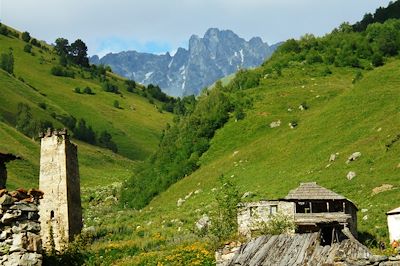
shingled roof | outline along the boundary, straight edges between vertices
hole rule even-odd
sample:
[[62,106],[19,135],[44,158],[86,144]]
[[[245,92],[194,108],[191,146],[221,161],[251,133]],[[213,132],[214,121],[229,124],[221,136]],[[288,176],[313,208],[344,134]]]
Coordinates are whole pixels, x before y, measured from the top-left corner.
[[308,183],[301,183],[299,187],[290,191],[286,197],[283,199],[288,200],[348,200],[343,196],[336,193],[321,186],[317,185],[317,183],[315,182],[312,182]]

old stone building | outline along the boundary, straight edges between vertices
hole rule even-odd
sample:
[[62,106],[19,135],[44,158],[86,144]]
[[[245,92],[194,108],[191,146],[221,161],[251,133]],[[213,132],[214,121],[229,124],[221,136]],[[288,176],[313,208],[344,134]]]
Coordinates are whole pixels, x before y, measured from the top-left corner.
[[395,244],[393,243],[397,242],[397,244],[400,244],[400,207],[397,208],[392,210],[386,213],[387,217],[388,226],[389,232],[390,244],[391,242],[394,246]]
[[44,248],[60,250],[64,249],[68,243],[73,239],[75,235],[79,234],[82,228],[82,214],[80,192],[80,180],[77,153],[77,146],[70,142],[69,137],[66,130],[60,131],[48,131],[41,136],[41,146],[40,169],[39,185],[40,189],[44,194],[43,198],[40,202],[40,212],[41,234]]
[[342,229],[348,228],[354,236],[357,236],[357,207],[348,199],[341,195],[320,186],[313,182],[311,183],[301,183],[299,187],[290,191],[288,195],[283,199],[271,201],[264,201],[240,204],[238,211],[238,217],[239,233],[246,236],[250,236],[252,231],[257,230],[261,222],[267,222],[276,213],[281,213],[294,220],[298,233],[316,232],[320,231],[324,241],[331,242],[338,238]]
[[6,185],[7,177],[7,172],[6,163],[10,162],[10,161],[18,159],[18,157],[14,155],[0,152],[0,189],[4,189]]

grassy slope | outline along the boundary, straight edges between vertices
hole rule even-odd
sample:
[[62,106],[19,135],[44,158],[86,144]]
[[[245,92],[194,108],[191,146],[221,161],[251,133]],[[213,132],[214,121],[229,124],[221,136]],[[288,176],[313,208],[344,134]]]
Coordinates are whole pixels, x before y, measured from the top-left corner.
[[[31,106],[34,117],[50,121],[57,127],[63,126],[51,117],[52,112],[72,115],[78,119],[83,118],[98,132],[105,130],[111,133],[118,146],[120,156],[106,150],[79,142],[82,181],[83,185],[100,185],[127,178],[130,174],[135,161],[144,159],[152,153],[157,146],[159,137],[165,125],[171,118],[170,114],[158,112],[155,106],[139,95],[127,92],[122,79],[112,74],[108,75],[119,85],[122,96],[111,93],[104,92],[98,80],[91,79],[89,73],[77,74],[75,78],[56,77],[50,74],[51,67],[57,64],[56,56],[49,52],[44,52],[33,46],[34,56],[23,51],[25,43],[18,39],[0,35],[0,53],[8,52],[10,47],[13,52],[15,63],[14,69],[15,77],[11,76],[0,69],[0,115],[5,123],[0,123],[0,151],[9,151],[21,156],[27,160],[11,163],[9,170],[10,179],[8,183],[9,187],[24,186],[31,186],[37,183],[39,152],[38,144],[18,133],[9,125],[14,122],[18,103],[23,102]],[[72,91],[77,86],[82,89],[88,85],[96,95],[77,94]],[[113,107],[114,100],[118,100],[122,109],[117,109]],[[48,109],[44,110],[38,107],[38,103],[46,103]]]
[[[128,247],[142,242],[135,232],[137,226],[148,234],[148,241],[157,241],[151,237],[154,232],[159,232],[168,239],[169,246],[194,237],[190,233],[196,220],[204,213],[208,213],[212,208],[213,195],[212,188],[218,186],[217,177],[222,174],[232,177],[238,184],[241,193],[252,191],[257,195],[249,200],[281,198],[303,181],[314,181],[347,197],[356,203],[360,210],[367,209],[359,212],[359,231],[370,233],[380,240],[387,241],[387,233],[385,212],[398,206],[400,181],[398,177],[400,173],[399,162],[400,143],[396,142],[387,152],[385,145],[400,133],[400,93],[398,85],[400,81],[400,60],[395,60],[382,67],[363,73],[365,78],[353,85],[352,80],[355,75],[355,69],[334,68],[331,76],[323,77],[316,75],[324,68],[316,66],[302,66],[289,68],[283,71],[283,77],[276,79],[264,79],[259,87],[248,91],[254,99],[254,107],[248,111],[245,119],[237,122],[232,120],[219,130],[214,138],[210,149],[201,159],[201,166],[199,170],[170,187],[167,191],[154,199],[150,205],[141,212],[126,211],[117,218],[108,213],[100,226],[114,228],[123,225],[130,229],[125,235],[111,241],[100,241],[94,246],[96,250],[113,247]],[[189,199],[180,207],[176,207],[177,200],[198,189],[203,191]],[[383,184],[390,184],[394,186],[392,190],[374,194],[371,190]],[[347,157],[358,150],[363,155],[356,161],[346,164]],[[330,154],[339,152],[338,159],[327,167]],[[281,120],[283,125],[272,130],[269,126],[270,122]],[[346,176],[349,171],[354,171],[358,174],[352,181],[347,180]],[[310,108],[305,111],[300,111],[297,106],[306,101]],[[299,126],[293,130],[289,128],[288,123],[297,119]],[[133,261],[127,258],[119,262],[128,264]],[[182,223],[173,221],[178,218]]]

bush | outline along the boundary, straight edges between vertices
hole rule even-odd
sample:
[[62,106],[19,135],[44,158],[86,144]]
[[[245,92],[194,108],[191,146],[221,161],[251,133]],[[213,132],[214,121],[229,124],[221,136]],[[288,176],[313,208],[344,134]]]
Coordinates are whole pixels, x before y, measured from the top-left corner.
[[31,110],[31,109],[27,104],[23,103],[19,103],[17,109],[16,119],[16,123],[15,127],[16,129],[24,134],[29,137],[36,138],[40,132],[44,131],[48,128],[53,128],[53,126],[51,122],[47,121],[36,120],[33,116]]
[[30,36],[29,32],[26,32],[26,31],[21,34],[21,39],[25,42],[29,42],[31,40],[31,36]]
[[215,200],[217,205],[212,214],[211,221],[211,232],[218,240],[220,242],[228,239],[236,233],[238,228],[237,219],[237,206],[240,201],[240,196],[236,184],[232,180],[225,177],[222,174],[219,178],[219,183],[220,187],[217,191],[215,195]]
[[[34,46],[39,47],[37,48],[42,48],[41,44],[40,43],[37,39],[33,38],[32,38],[30,43]],[[45,48],[44,46],[43,48]]]
[[112,136],[106,131],[102,131],[99,138],[98,139],[98,145],[101,147],[109,149],[116,153],[118,150],[117,145],[112,140]]
[[363,75],[361,71],[357,71],[354,78],[353,77],[352,83],[354,84],[361,80],[363,77]]
[[294,219],[291,217],[282,213],[278,212],[277,214],[271,215],[270,216],[267,222],[260,221],[256,226],[256,227],[261,229],[254,233],[257,235],[270,235],[289,234],[293,234],[296,230],[296,225]]
[[3,26],[0,22],[0,34],[6,36],[10,33],[9,32],[8,28],[4,25]]
[[4,70],[10,74],[13,74],[14,66],[14,58],[12,53],[10,52],[8,53],[2,53],[0,56],[0,68]]
[[118,86],[110,83],[109,82],[105,82],[104,84],[103,82],[103,87],[104,91],[113,93],[118,94],[120,93],[119,90]]
[[24,52],[31,53],[32,51],[32,45],[30,44],[26,44],[24,47]]
[[384,64],[384,59],[382,55],[383,54],[378,53],[374,53],[371,60],[372,61],[372,65],[375,67],[383,66]]
[[51,68],[51,74],[53,74],[55,76],[67,77],[74,78],[75,75],[74,72],[64,68],[65,67],[59,66],[55,66]]
[[118,100],[114,100],[113,105],[115,108],[120,109],[121,108]]
[[85,87],[83,91],[83,93],[91,95],[94,94],[92,91],[93,90],[89,87]]
[[46,110],[47,108],[47,107],[46,103],[42,102],[41,102],[39,103],[38,104],[38,105],[41,109]]

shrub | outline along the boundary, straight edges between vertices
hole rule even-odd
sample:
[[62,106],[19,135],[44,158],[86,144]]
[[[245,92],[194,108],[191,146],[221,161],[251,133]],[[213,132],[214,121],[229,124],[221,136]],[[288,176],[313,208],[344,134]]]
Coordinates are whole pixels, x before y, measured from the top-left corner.
[[29,42],[31,40],[31,36],[30,36],[29,32],[26,32],[26,31],[21,34],[21,39],[25,42]]
[[105,82],[104,84],[103,82],[103,87],[104,91],[113,93],[118,94],[120,93],[119,90],[118,86],[110,83],[109,82]]
[[0,34],[6,36],[10,33],[9,32],[8,28],[4,25],[3,26],[0,22]]
[[0,56],[0,68],[4,70],[10,74],[13,74],[14,68],[14,58],[12,53],[10,52],[8,53],[2,53]]
[[34,46],[39,47],[37,48],[41,48],[42,47],[40,43],[37,39],[33,38],[32,38],[30,43]]
[[51,68],[51,74],[56,75],[54,76],[58,76],[74,78],[75,75],[74,72],[64,68],[63,67],[58,65]]
[[115,108],[120,109],[121,108],[118,100],[114,100],[113,105]]
[[115,142],[113,142],[111,134],[110,134],[106,131],[102,131],[98,139],[98,145],[101,147],[109,149],[116,153],[118,150],[117,146]]
[[74,92],[80,94],[81,93],[81,89],[78,87],[77,86],[74,90]]
[[24,52],[31,53],[32,51],[32,45],[30,44],[26,44],[24,47]]
[[378,53],[374,53],[371,59],[372,65],[375,67],[383,66],[384,64],[384,60],[382,54]]
[[83,93],[91,95],[94,94],[91,89],[90,87],[85,87],[83,91]]
[[283,213],[279,212],[277,213],[269,216],[269,218],[267,222],[261,221],[256,224],[256,228],[261,228],[254,233],[257,235],[271,235],[286,234],[290,234],[294,233],[296,229],[296,225],[294,219],[291,217]]
[[42,102],[41,102],[39,103],[38,104],[38,105],[41,109],[46,110],[47,108],[47,107],[46,103]]
[[237,222],[237,206],[240,201],[240,196],[236,184],[232,180],[225,177],[222,174],[219,178],[220,187],[217,191],[215,195],[215,200],[217,205],[211,218],[211,231],[212,235],[216,237],[220,241],[226,240],[236,233],[238,225]]
[[354,78],[353,77],[352,83],[354,84],[361,80],[363,77],[363,75],[361,71],[357,71]]

